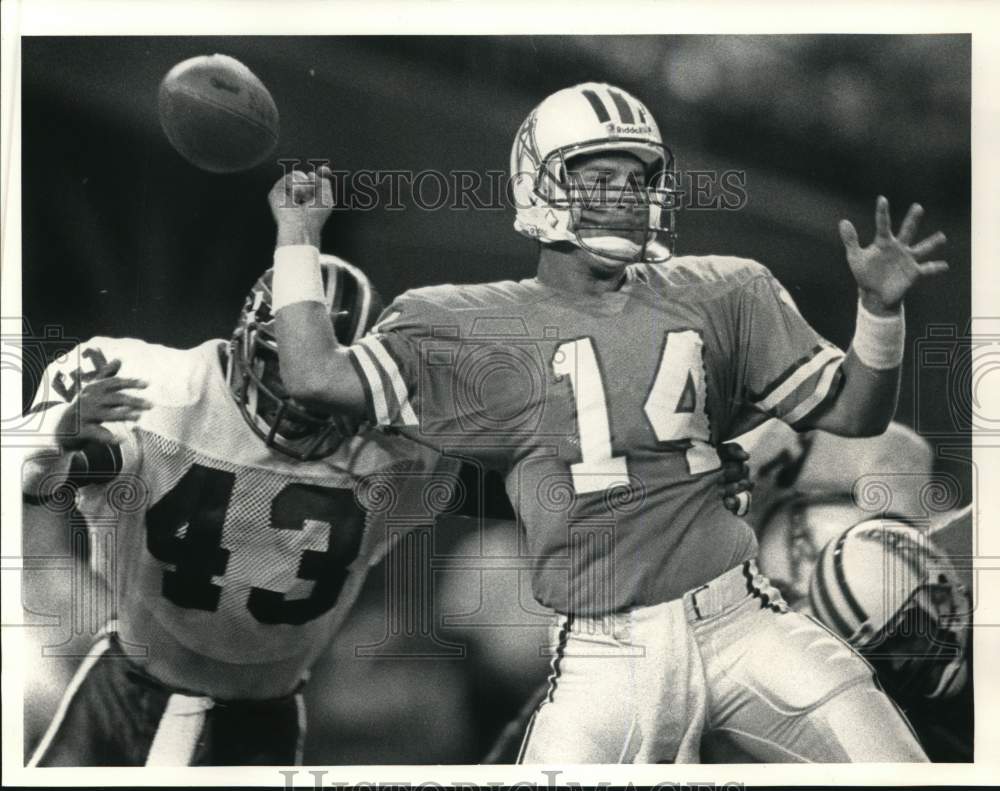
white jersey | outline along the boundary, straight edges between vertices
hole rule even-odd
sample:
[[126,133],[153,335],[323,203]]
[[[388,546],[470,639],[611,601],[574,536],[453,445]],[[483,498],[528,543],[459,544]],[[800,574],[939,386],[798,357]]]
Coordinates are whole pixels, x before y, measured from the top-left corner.
[[210,341],[190,350],[178,350],[135,340],[98,337],[49,366],[35,406],[53,420],[105,360],[121,359],[119,376],[145,379],[149,387],[139,393],[153,404],[136,423],[108,424],[120,439],[116,476],[106,483],[80,486],[76,502],[95,538],[114,538],[113,562],[101,569],[116,597],[117,630],[129,653],[155,678],[173,687],[219,698],[274,697],[294,690],[341,624],[361,588],[368,568],[381,560],[387,550],[387,531],[432,523],[443,480],[455,469],[439,467],[440,456],[409,440],[375,431],[346,441],[332,456],[314,462],[295,461],[266,446],[246,423],[225,380],[221,356],[223,341]]

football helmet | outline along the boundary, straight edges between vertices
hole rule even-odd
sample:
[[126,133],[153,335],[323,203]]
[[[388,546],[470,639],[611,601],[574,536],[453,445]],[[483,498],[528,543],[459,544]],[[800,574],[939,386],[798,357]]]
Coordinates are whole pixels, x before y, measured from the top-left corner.
[[790,607],[799,610],[808,610],[808,594],[814,567],[825,544],[849,527],[872,516],[854,504],[850,495],[840,492],[817,492],[806,495],[793,492],[777,500],[773,500],[759,521],[758,540],[758,560],[761,570],[782,593]]
[[[274,328],[275,317],[271,307],[273,270],[269,269],[257,280],[247,297],[229,345],[227,380],[242,414],[250,427],[269,446],[297,460],[308,461],[325,457],[334,452],[344,437],[355,432],[341,416],[316,413],[295,402],[286,392],[280,378],[278,349]],[[381,311],[381,299],[364,273],[344,260],[331,255],[321,254],[320,259],[327,309],[339,342],[344,345],[352,345],[368,331]]]
[[849,528],[828,543],[819,554],[810,585],[809,598],[813,613],[828,627],[860,651],[878,669],[880,681],[894,697],[944,698],[960,692],[967,679],[966,649],[971,617],[971,601],[950,560],[934,546],[926,533],[900,520],[870,519]]
[[[519,233],[547,244],[566,242],[606,258],[629,262],[639,261],[662,262],[672,255],[677,197],[672,154],[663,143],[656,121],[646,106],[629,93],[608,84],[589,82],[558,91],[539,104],[522,123],[512,147],[510,167],[516,214],[514,226]],[[576,157],[625,152],[639,159],[645,170],[644,183],[627,184],[612,195],[608,185],[583,185],[569,167]],[[583,220],[584,214],[621,218],[623,208],[632,221],[623,226],[620,219],[592,224]],[[625,236],[638,234],[644,239],[640,245]]]

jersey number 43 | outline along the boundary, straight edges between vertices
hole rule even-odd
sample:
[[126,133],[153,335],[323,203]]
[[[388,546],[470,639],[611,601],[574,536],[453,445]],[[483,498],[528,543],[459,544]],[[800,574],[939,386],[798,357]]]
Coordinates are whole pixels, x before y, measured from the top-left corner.
[[[213,577],[223,576],[230,561],[230,550],[222,547],[223,529],[236,476],[231,472],[194,464],[174,487],[147,512],[147,548],[154,557],[174,567],[163,572],[163,596],[179,607],[211,611],[218,609],[222,586],[213,582]],[[326,551],[302,550],[297,578],[314,582],[310,596],[290,600],[283,592],[252,586],[246,602],[247,609],[260,623],[300,625],[318,617],[333,607],[347,578],[349,566],[359,554],[365,516],[350,490],[295,483],[286,485],[271,501],[269,525],[273,530],[302,531],[308,521],[325,523],[329,538]]]

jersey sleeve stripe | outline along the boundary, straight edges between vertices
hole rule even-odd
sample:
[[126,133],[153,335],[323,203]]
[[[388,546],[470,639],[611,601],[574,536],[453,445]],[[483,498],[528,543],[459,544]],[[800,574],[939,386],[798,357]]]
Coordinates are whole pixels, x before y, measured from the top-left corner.
[[376,363],[381,366],[388,378],[399,406],[401,420],[406,425],[417,425],[418,421],[415,413],[410,403],[406,384],[395,361],[382,343],[374,336],[369,335],[360,340],[359,344],[372,354]]
[[801,366],[809,361],[824,348],[820,345],[814,345],[808,353],[800,357],[789,365],[766,386],[758,392],[750,390],[748,395],[751,401],[755,403],[760,402],[768,396],[776,389]]
[[783,375],[783,379],[779,377],[777,386],[771,385],[770,393],[758,400],[755,405],[766,412],[770,412],[809,378],[815,374],[832,361],[843,359],[844,353],[836,347],[823,347],[820,351],[805,362]]
[[379,373],[370,357],[369,351],[356,345],[350,348],[351,357],[359,373],[365,392],[369,415],[377,425],[390,425],[389,413],[384,390]]
[[804,399],[784,417],[785,422],[793,424],[805,417],[823,402],[829,394],[836,375],[840,370],[842,357],[834,362],[829,363],[820,376],[815,389],[808,397]]

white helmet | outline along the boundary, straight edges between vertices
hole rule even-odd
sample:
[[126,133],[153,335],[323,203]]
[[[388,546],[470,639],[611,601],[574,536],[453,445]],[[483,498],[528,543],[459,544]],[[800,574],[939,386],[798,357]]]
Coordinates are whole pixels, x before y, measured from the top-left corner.
[[[603,83],[589,82],[553,93],[534,109],[520,127],[512,149],[510,169],[516,210],[515,229],[520,233],[545,243],[566,242],[615,260],[660,262],[670,258],[674,236],[673,221],[677,192],[674,188],[673,156],[663,144],[657,124],[647,107],[627,92]],[[619,236],[579,236],[578,231],[586,227],[602,230],[616,230],[605,226],[584,226],[573,218],[571,207],[586,205],[588,197],[579,185],[571,185],[567,163],[577,156],[601,153],[626,152],[638,158],[646,168],[646,181],[632,191],[632,199],[647,208],[646,237],[642,246]]]
[[951,562],[936,548],[924,532],[899,520],[875,519],[858,523],[825,545],[818,558],[808,593],[812,611],[823,623],[855,647],[880,670],[879,678],[893,693],[938,698],[955,695],[968,679],[965,657],[971,614],[970,599]]
[[808,595],[814,567],[823,548],[830,540],[839,536],[845,529],[871,516],[852,502],[850,495],[838,492],[803,494],[795,492],[772,500],[758,522],[758,562],[761,570],[782,592],[788,604],[794,609],[808,611]]

